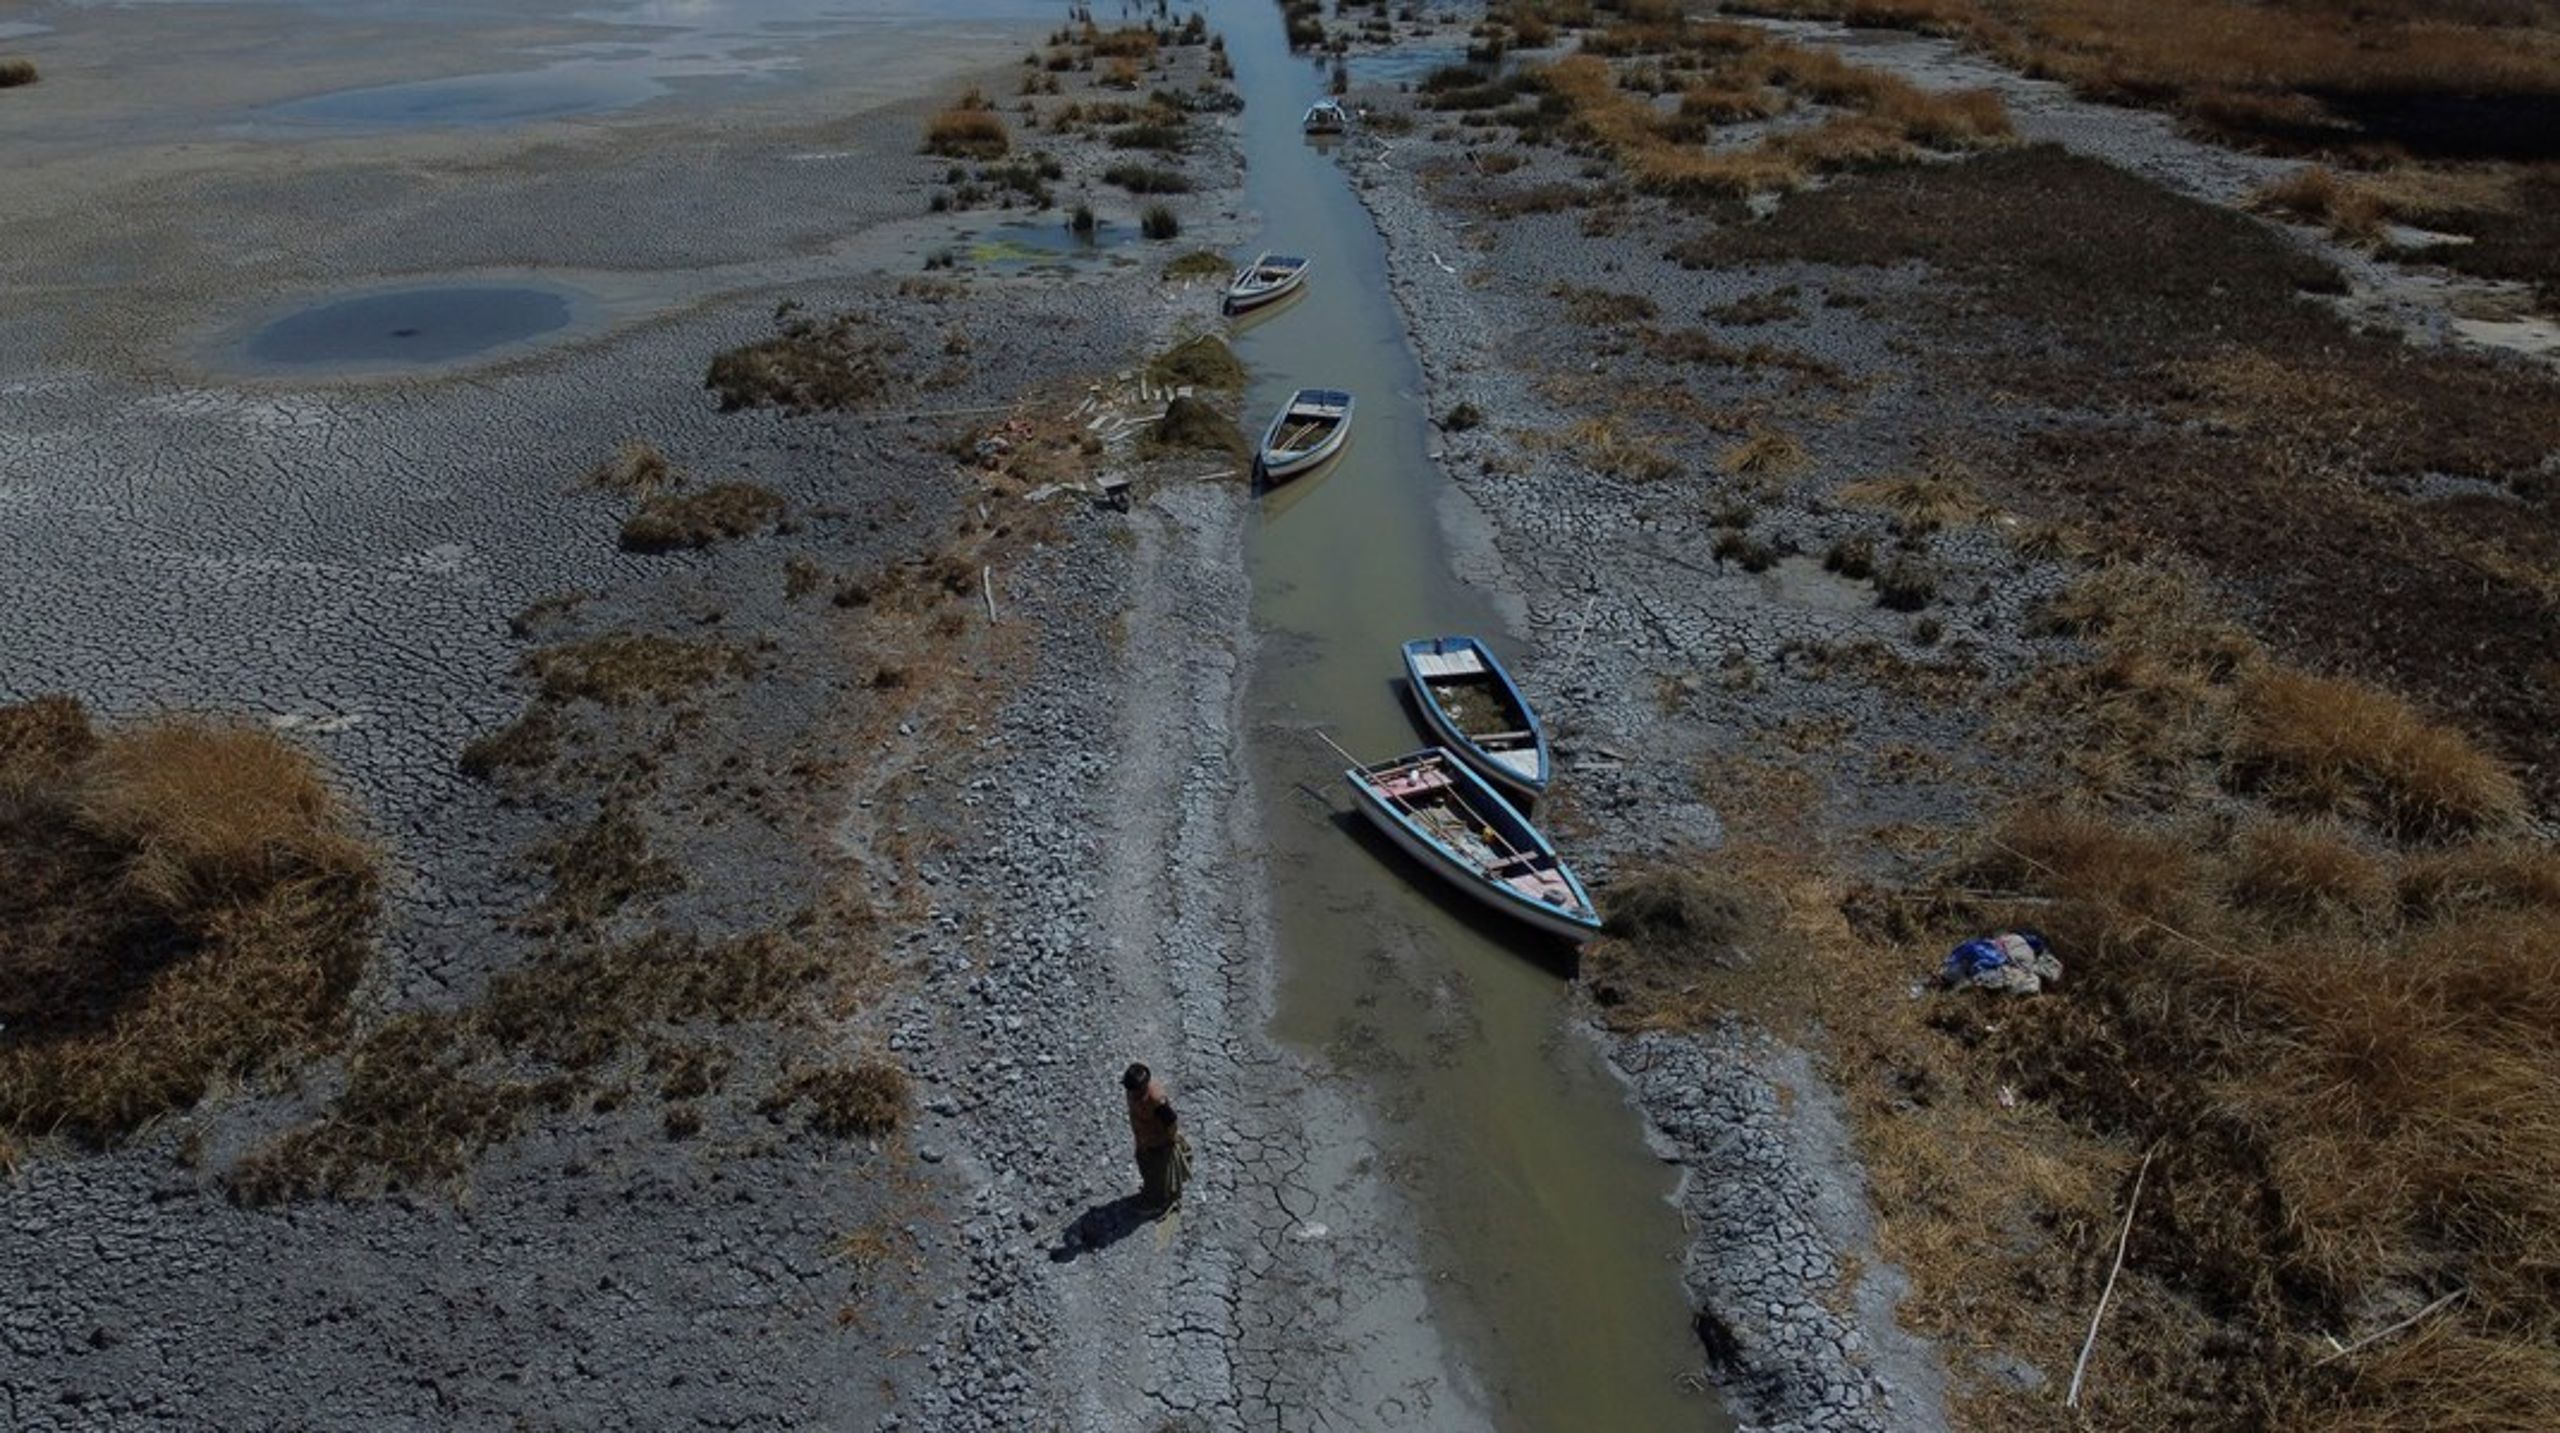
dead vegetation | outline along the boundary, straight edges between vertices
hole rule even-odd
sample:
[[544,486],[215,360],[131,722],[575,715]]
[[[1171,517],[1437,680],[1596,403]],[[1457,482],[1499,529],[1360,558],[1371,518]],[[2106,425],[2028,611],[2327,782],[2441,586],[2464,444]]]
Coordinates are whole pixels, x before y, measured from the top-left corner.
[[[1589,8],[1566,14],[1549,5],[1553,19],[1581,30],[1578,52],[1496,81],[1453,70],[1425,80],[1425,103],[1440,109],[1485,112],[1532,144],[1554,134],[1604,147],[1640,192],[1693,200],[1738,197],[1797,188],[1810,175],[1906,162],[1925,150],[1961,150],[2005,142],[2011,130],[2000,100],[1988,91],[1929,93],[1894,76],[1849,63],[1830,51],[1793,44],[1751,27],[1629,6],[1605,24]],[[1744,145],[1715,145],[1713,129],[1777,115],[1799,100],[1835,110],[1815,123],[1781,130]],[[1678,106],[1664,111],[1650,96],[1672,90],[1682,95]]]
[[677,475],[673,465],[655,444],[637,438],[626,441],[609,457],[590,470],[586,480],[589,486],[643,499],[654,496],[672,484]]
[[1245,369],[1224,340],[1215,334],[1201,334],[1174,345],[1149,363],[1148,374],[1159,385],[1196,387],[1225,392],[1241,390],[1246,378]]
[[2379,197],[2322,166],[2308,166],[2259,190],[2252,198],[2253,207],[2321,226],[2339,238],[2370,243],[2380,237],[2387,212]]
[[619,545],[630,552],[657,552],[708,547],[720,541],[746,536],[762,529],[780,517],[785,507],[782,497],[760,484],[733,480],[682,493],[664,493],[648,498],[622,525]]
[[1643,483],[1663,481],[1680,475],[1681,465],[1665,450],[1661,439],[1608,416],[1578,420],[1560,433],[1532,432],[1522,438],[1530,447],[1564,451],[1601,474],[1624,481]]
[[686,639],[639,633],[610,633],[532,650],[523,660],[520,668],[536,680],[543,696],[555,701],[584,700],[611,706],[646,700],[661,701],[686,694],[724,677],[744,675],[754,668],[750,655],[733,646],[713,639]]
[[1167,263],[1164,272],[1166,279],[1178,282],[1201,279],[1226,279],[1234,267],[1225,256],[1214,251],[1200,250],[1187,253]]
[[2061,80],[2091,99],[2167,107],[2197,129],[2250,144],[2337,148],[2390,145],[2417,152],[2549,154],[2551,117],[2560,98],[2560,48],[2551,41],[2551,9],[2536,0],[2440,5],[2401,0],[2355,6],[2305,0],[2259,5],[2232,0],[2173,0],[2131,7],[2099,0],[1748,0],[1751,12],[1846,19],[1851,24],[1917,29],[1957,37],[2034,77]]
[[902,1068],[881,1059],[866,1059],[850,1065],[829,1065],[796,1071],[778,1084],[759,1107],[771,1118],[782,1119],[796,1108],[804,1108],[807,1127],[818,1133],[838,1137],[878,1137],[895,1131],[906,1119],[911,1100],[910,1081]]
[[1151,454],[1182,452],[1211,452],[1242,461],[1250,450],[1234,420],[1207,401],[1186,394],[1171,398],[1160,420],[1145,431],[1141,449]]
[[716,354],[706,376],[705,387],[717,395],[721,412],[768,406],[794,412],[840,411],[857,408],[881,396],[896,379],[891,360],[905,347],[899,338],[873,329],[858,315],[844,313],[822,321],[798,313],[794,304],[777,309],[775,336]]
[[[1584,960],[1584,982],[1619,1028],[1691,1028],[1745,1009],[1823,1041],[1855,1117],[1886,1253],[1916,1281],[1901,1314],[1947,1349],[1968,1423],[2005,1428],[2315,1427],[2523,1429],[2560,1393],[2560,1287],[2551,1282],[2560,1143],[2560,1025],[2540,1005],[2560,949],[2560,855],[2517,837],[2514,779],[2464,736],[2375,689],[2283,667],[2173,574],[2128,563],[2094,572],[2054,604],[2053,625],[2090,641],[2088,687],[2057,669],[2021,687],[2052,693],[2010,760],[2064,773],[1976,833],[1920,833],[1911,850],[1952,850],[1913,882],[1884,886],[1845,873],[1862,862],[1822,826],[1819,777],[1801,767],[1719,768],[1707,778],[1732,844],[1610,892],[1611,929]],[[2065,956],[2067,981],[2034,1000],[1910,991],[1958,939],[2033,925]],[[2077,1414],[2060,1408],[2060,1387],[2110,1259],[2128,1177],[2145,1148],[2155,1151],[2124,1274]],[[2122,746],[2175,772],[2110,794],[2071,775],[2081,755]],[[2108,711],[2134,674],[2175,701]],[[1994,1355],[2041,1371],[2036,1388],[1980,1373]]]
[[554,947],[533,962],[496,977],[483,1000],[452,1010],[396,1016],[360,1041],[348,1058],[346,1086],[323,1118],[289,1130],[240,1160],[224,1178],[233,1199],[249,1205],[322,1197],[360,1198],[392,1189],[452,1190],[483,1151],[517,1133],[533,1116],[587,1102],[606,1107],[630,1075],[658,1074],[663,1098],[681,1102],[715,1092],[727,1077],[727,1062],[689,1057],[686,1033],[783,1018],[830,982],[856,978],[870,959],[857,948],[829,948],[788,933],[763,933],[710,943],[662,930],[625,940]]
[[20,87],[36,83],[40,76],[38,68],[32,60],[22,57],[0,58],[0,88]]
[[992,160],[1003,156],[1011,146],[1008,129],[992,102],[974,87],[956,102],[927,121],[923,152],[948,157]]
[[[1939,403],[1960,408],[1988,392],[2035,399],[2060,416],[1975,464],[1984,501],[2041,519],[2080,521],[2098,547],[2183,560],[2259,605],[2272,628],[2294,632],[2309,663],[2411,694],[2432,710],[2459,714],[2497,742],[2536,794],[2560,789],[2560,727],[2548,720],[2556,672],[2537,637],[2560,618],[2560,591],[2547,577],[2560,553],[2560,500],[2545,460],[2560,444],[2560,389],[2541,373],[2359,332],[2304,293],[2335,290],[2338,276],[2248,218],[2177,197],[2104,165],[2033,146],[1917,170],[1898,170],[1797,197],[1763,223],[1726,227],[1682,247],[1684,260],[1733,267],[1767,260],[1864,266],[1923,260],[1948,286],[1913,315],[1927,326]],[[2402,494],[2453,475],[2506,495],[2414,500]]]
[[189,1107],[225,1081],[249,1077],[333,1037],[369,950],[378,901],[379,857],[311,758],[269,730],[177,715],[100,731],[76,701],[55,697],[0,708],[0,1131],[21,1139],[57,1134],[102,1144],[160,1115]]

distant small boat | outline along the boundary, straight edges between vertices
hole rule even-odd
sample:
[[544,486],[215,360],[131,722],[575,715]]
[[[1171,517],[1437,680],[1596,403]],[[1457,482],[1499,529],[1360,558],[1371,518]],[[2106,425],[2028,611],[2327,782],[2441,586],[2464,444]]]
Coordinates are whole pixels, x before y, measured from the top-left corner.
[[1498,658],[1476,637],[1452,636],[1408,641],[1401,648],[1416,703],[1432,732],[1462,760],[1509,792],[1534,799],[1548,787],[1552,772],[1551,757],[1543,727]]
[[1257,463],[1265,479],[1275,480],[1293,476],[1318,466],[1337,453],[1348,438],[1354,405],[1352,394],[1336,390],[1303,389],[1296,392],[1270,424],[1263,439]]
[[1586,891],[1540,831],[1493,788],[1445,749],[1435,748],[1393,761],[1352,768],[1345,773],[1363,814],[1401,848],[1452,881],[1476,899],[1543,932],[1579,944],[1600,933],[1602,920]]
[[1225,306],[1231,312],[1239,312],[1275,301],[1296,290],[1304,281],[1311,262],[1303,257],[1266,253],[1237,270],[1225,292]]
[[1346,132],[1349,125],[1349,115],[1339,103],[1329,98],[1312,104],[1304,114],[1303,129],[1307,134],[1341,134]]

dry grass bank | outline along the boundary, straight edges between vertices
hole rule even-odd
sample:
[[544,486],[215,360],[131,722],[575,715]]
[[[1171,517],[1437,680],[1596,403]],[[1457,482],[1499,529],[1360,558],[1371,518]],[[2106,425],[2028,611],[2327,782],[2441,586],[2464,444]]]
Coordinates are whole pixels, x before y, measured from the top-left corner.
[[[2021,682],[2004,748],[2029,795],[1979,831],[1945,830],[1918,844],[1950,853],[1920,879],[1886,886],[1858,876],[1864,840],[1821,828],[1822,770],[1791,751],[1717,769],[1706,784],[1735,834],[1727,850],[1636,877],[1607,900],[1613,927],[1585,964],[1586,985],[1618,1026],[1685,1028],[1743,1008],[1821,1042],[1853,1108],[1889,1255],[1917,1282],[1902,1315],[1947,1347],[1973,1427],[2534,1428],[2560,1396],[2560,1010],[2544,1009],[2560,957],[2560,853],[2525,837],[2515,778],[2465,735],[2372,686],[2286,667],[2169,573],[2128,565],[2091,573],[2050,615],[2091,644],[2090,656]],[[1912,990],[1954,941],[2012,924],[2042,929],[2068,962],[2065,985],[2031,1000]],[[2062,1410],[2060,1392],[2110,1260],[2134,1165],[2154,1151],[2127,1262],[2079,1415]],[[2026,1358],[2044,1377],[2033,1389],[1988,1373],[1992,1354]],[[2092,768],[2159,772],[2110,796],[2084,778]]]
[[48,698],[0,709],[0,1131],[19,1139],[58,1133],[101,1143],[331,1037],[367,955],[377,908],[379,857],[311,757],[267,729],[175,716],[102,730],[69,698]]
[[[1958,150],[2002,143],[2011,131],[2002,103],[1987,91],[1929,92],[1889,74],[1848,63],[1827,51],[1795,45],[1746,26],[1700,21],[1638,1],[1605,14],[1588,10],[1546,16],[1557,28],[1578,31],[1577,52],[1504,81],[1476,81],[1469,71],[1450,71],[1425,84],[1428,104],[1452,110],[1493,109],[1516,94],[1535,89],[1546,101],[1524,111],[1496,111],[1532,142],[1548,131],[1606,146],[1641,192],[1688,198],[1729,197],[1797,188],[1809,175],[1909,161],[1923,150]],[[1800,105],[1818,105],[1832,111],[1814,123],[1780,130],[1747,145],[1718,145],[1713,133],[1720,126],[1775,116]],[[1677,93],[1680,103],[1666,110],[1654,97]]]
[[2560,143],[2531,131],[2560,113],[2560,15],[2546,0],[2494,0],[2438,5],[2405,0],[2353,5],[2317,0],[2249,4],[2234,0],[2165,0],[2137,5],[2113,0],[1740,0],[1725,7],[1738,12],[1816,17],[1958,37],[2033,76],[2060,80],[2095,99],[2166,106],[2199,126],[2243,140],[2317,145],[2398,144],[2414,149],[2491,154]]
[[2411,694],[2486,734],[2542,802],[2560,794],[2560,724],[2549,720],[2556,669],[2545,636],[2560,619],[2560,494],[2545,461],[2560,444],[2560,384],[2525,367],[2418,349],[2353,329],[2310,295],[2335,289],[2338,276],[2246,218],[2173,196],[2102,164],[2031,146],[1924,169],[1888,171],[1793,199],[1764,223],[1723,228],[1679,247],[1687,263],[1813,262],[1854,269],[1922,260],[1944,285],[1923,301],[1935,384],[1952,404],[1993,392],[2049,406],[2058,419],[2008,439],[1980,477],[1990,500],[2037,517],[2073,519],[2109,550],[2180,556],[2256,602],[2308,659]]

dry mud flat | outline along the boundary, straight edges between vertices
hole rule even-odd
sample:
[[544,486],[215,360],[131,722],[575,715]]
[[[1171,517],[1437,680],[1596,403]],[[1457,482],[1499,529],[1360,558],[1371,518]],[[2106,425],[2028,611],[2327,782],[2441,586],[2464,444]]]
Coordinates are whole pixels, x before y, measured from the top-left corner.
[[[960,225],[1029,215],[923,216],[950,162],[914,154],[929,105],[735,131],[669,156],[667,131],[582,137],[572,151],[509,159],[494,228],[455,222],[454,199],[360,163],[189,181],[211,231],[342,214],[351,191],[391,199],[317,266],[254,246],[256,284],[267,289],[518,261],[566,239],[576,263],[669,263],[681,303],[565,346],[459,375],[354,384],[177,379],[138,335],[192,331],[220,285],[158,254],[163,276],[94,313],[47,303],[16,314],[0,445],[11,553],[0,591],[25,619],[0,636],[8,697],[73,693],[106,718],[177,706],[261,718],[318,750],[360,802],[393,867],[381,944],[344,1045],[98,1151],[37,1147],[10,1187],[0,1255],[15,1276],[0,1316],[0,1389],[15,1428],[142,1422],[446,1427],[454,1423],[1148,1427],[1187,1413],[1207,1426],[1299,1397],[1391,1400],[1404,1390],[1320,1390],[1311,1343],[1342,1336],[1316,1293],[1361,1278],[1278,1202],[1230,1202],[1234,1180],[1286,1191],[1338,1176],[1291,1168],[1292,1121],[1312,1117],[1255,1031],[1260,975],[1233,861],[1231,759],[1218,740],[1242,647],[1236,564],[1243,496],[1219,484],[1171,489],[1134,516],[991,483],[946,449],[1007,412],[1067,420],[1087,381],[1117,402],[1132,367],[1215,301],[1159,275],[1174,246],[1134,248],[1061,281],[956,269],[918,283],[919,264]],[[774,335],[776,302],[862,315],[862,340],[899,355],[872,409],[977,412],[948,422],[717,411],[701,388],[712,355]],[[1116,1204],[1125,1146],[1113,1083],[1133,1041],[1180,1073],[1187,1117],[1217,1154],[1181,1222],[1138,1226]],[[646,503],[730,481],[759,492],[745,533],[643,552],[620,525]],[[693,241],[686,225],[608,223],[635,181],[655,204],[732,205],[756,174],[795,178],[787,215]],[[1200,192],[1175,201],[1208,243],[1235,170],[1208,118],[1187,163]],[[1081,136],[1039,138],[1109,217],[1136,207],[1095,179],[1125,152]],[[626,462],[598,487],[585,477],[626,438],[648,438],[685,477]],[[868,1070],[903,1065],[909,1100],[859,1101]],[[1441,1378],[1427,1337],[1400,1335],[1419,1383]],[[1097,838],[1095,811],[1113,811],[1144,839]],[[507,215],[591,216],[532,236]],[[1202,82],[1200,48],[1164,83]],[[1161,898],[1165,868],[1197,904]]]

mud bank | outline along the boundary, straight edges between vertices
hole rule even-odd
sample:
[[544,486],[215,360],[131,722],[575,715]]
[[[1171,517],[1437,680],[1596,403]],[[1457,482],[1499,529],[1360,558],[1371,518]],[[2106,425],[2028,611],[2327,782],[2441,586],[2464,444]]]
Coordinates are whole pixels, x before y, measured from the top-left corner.
[[[1337,1288],[1398,1257],[1387,1212],[1341,1243],[1291,1216],[1307,1190],[1351,1176],[1294,1162],[1299,1123],[1348,1124],[1257,1039],[1266,976],[1231,825],[1240,489],[1183,488],[1122,516],[990,491],[949,445],[991,417],[1072,405],[1086,381],[1114,382],[1215,303],[1210,289],[1161,279],[1175,245],[1037,275],[922,260],[1028,210],[928,213],[950,163],[914,153],[923,115],[966,83],[954,72],[910,101],[842,116],[791,105],[689,140],[649,123],[588,129],[500,157],[439,150],[437,163],[491,166],[480,189],[336,154],[303,175],[263,157],[194,167],[179,197],[202,210],[188,233],[115,240],[114,204],[10,260],[44,299],[0,320],[0,514],[13,532],[0,595],[26,617],[0,638],[0,699],[68,691],[112,717],[177,707],[236,714],[298,733],[336,768],[398,870],[348,1050],[396,1022],[466,1011],[545,956],[532,933],[550,844],[617,809],[640,820],[675,876],[616,918],[707,942],[815,924],[853,949],[841,1005],[810,1026],[682,1032],[715,1052],[708,1079],[630,1068],[572,1081],[448,1182],[260,1205],[231,1176],[278,1133],[342,1115],[347,1051],[209,1100],[103,1152],[33,1147],[9,1187],[0,1255],[17,1276],[0,1307],[0,1388],[15,1428],[115,1426],[146,1417],[253,1425],[287,1405],[314,1422],[422,1426],[517,1419],[828,1427],[1231,1424],[1246,1408],[1415,1396],[1411,1388],[1317,1389]],[[636,301],[573,342],[462,371],[251,383],[191,371],[186,335],[270,295],[532,262],[623,273]],[[722,651],[725,674],[631,745],[582,743],[515,774],[466,775],[464,756],[544,698],[533,655],[633,635]],[[889,418],[719,411],[702,383],[713,354],[772,336],[777,303],[849,313],[914,363],[890,375]],[[634,500],[586,477],[627,438],[647,438],[682,472],[763,489],[780,516],[732,541],[660,553],[616,540]],[[1114,1218],[1125,1145],[1114,1080],[1134,1041],[1174,1076],[1205,1170],[1180,1221],[1143,1227]],[[911,1128],[849,1139],[817,1131],[777,1097],[797,1068],[887,1050],[918,1086]],[[1221,242],[1236,173],[1205,120],[1181,210],[1199,242]],[[1065,196],[1120,215],[1103,141],[1044,134]],[[918,576],[958,533],[1024,555],[973,586]],[[1429,1337],[1387,1320],[1415,1386],[1447,1381]],[[146,211],[145,163],[98,181]],[[343,244],[282,246],[300,215]],[[384,199],[348,230],[348,194]],[[716,233],[674,214],[736,216]],[[635,183],[659,217],[631,219]]]
[[[1656,504],[1630,489],[1596,484],[1570,464],[1515,448],[1517,434],[1562,429],[1570,420],[1539,393],[1521,347],[1494,339],[1527,327],[1497,304],[1539,296],[1554,282],[1596,282],[1618,264],[1607,244],[1563,241],[1570,219],[1491,248],[1419,191],[1412,174],[1436,146],[1413,136],[1359,162],[1357,187],[1386,237],[1396,293],[1424,362],[1435,413],[1469,402],[1498,423],[1442,436],[1443,513],[1466,578],[1522,609],[1536,644],[1522,673],[1559,717],[1559,789],[1573,792],[1569,852],[1593,879],[1722,839],[1720,816],[1695,790],[1696,737],[1676,735],[1656,704],[1665,664],[1703,668],[1733,652],[1752,662],[1779,662],[1788,643],[1861,631],[1897,637],[1901,625],[1858,602],[1774,601],[1772,583],[1718,567],[1653,515]],[[1608,1039],[1611,1055],[1664,1158],[1684,1171],[1676,1198],[1692,1233],[1684,1275],[1719,1388],[1745,1427],[1923,1429],[1948,1426],[1937,1354],[1894,1322],[1900,1276],[1874,1251],[1859,1171],[1824,1083],[1803,1053],[1738,1024],[1707,1040],[1664,1035]],[[1538,341],[1535,355],[1570,370],[1566,348]]]

